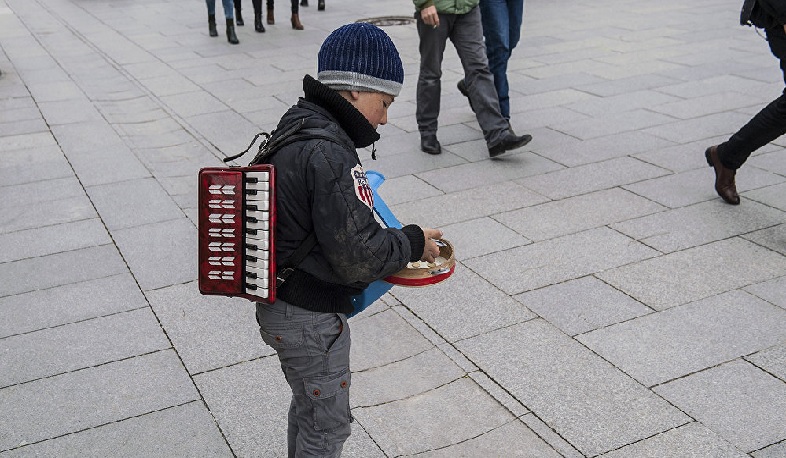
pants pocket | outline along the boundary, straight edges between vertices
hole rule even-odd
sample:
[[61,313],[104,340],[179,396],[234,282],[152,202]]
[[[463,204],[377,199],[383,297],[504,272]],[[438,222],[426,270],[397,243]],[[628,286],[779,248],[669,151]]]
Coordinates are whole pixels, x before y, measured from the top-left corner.
[[331,430],[350,423],[349,388],[351,384],[351,372],[347,369],[336,375],[311,378],[304,380],[305,392],[311,403],[313,410],[314,429],[320,431]]
[[260,333],[263,340],[266,344],[277,350],[282,349],[287,349],[298,348],[304,345],[305,337],[305,331],[303,325],[294,325],[292,326],[260,326]]

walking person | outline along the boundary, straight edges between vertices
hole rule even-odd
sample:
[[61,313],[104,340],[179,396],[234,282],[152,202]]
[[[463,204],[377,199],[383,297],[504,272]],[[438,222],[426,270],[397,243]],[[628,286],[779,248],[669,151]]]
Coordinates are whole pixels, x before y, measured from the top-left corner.
[[508,121],[501,113],[498,96],[488,64],[484,43],[478,0],[413,0],[416,8],[417,29],[420,39],[419,48],[421,57],[417,93],[416,117],[421,137],[421,150],[429,154],[441,154],[441,145],[437,138],[438,120],[440,105],[442,62],[447,40],[451,40],[460,58],[464,71],[464,80],[471,105],[481,128],[491,157],[496,157],[506,152],[526,145],[532,139],[530,135],[519,136],[512,132]]
[[[233,4],[233,0],[222,0],[222,4],[225,16],[226,28],[226,33],[229,43],[238,45],[239,41],[236,35],[234,27]],[[215,17],[215,0],[206,0],[208,14],[209,34],[212,38],[218,36]]]
[[[718,145],[710,146],[705,152],[705,158],[715,173],[715,190],[724,201],[733,205],[738,205],[740,201],[735,182],[736,172],[746,161],[753,152],[786,133],[786,88],[781,95],[766,106],[726,141]],[[786,84],[786,0],[746,0],[741,16],[741,23],[764,29],[771,52],[778,59]]]
[[[274,164],[276,171],[276,260],[280,272],[290,272],[278,287],[275,304],[257,303],[256,315],[262,339],[275,350],[292,393],[288,416],[288,457],[339,457],[351,430],[349,391],[351,386],[350,357],[350,328],[346,316],[354,311],[351,299],[371,283],[387,276],[418,260],[433,261],[440,251],[434,240],[442,237],[442,231],[411,225],[398,229],[384,227],[374,218],[372,194],[356,149],[369,146],[380,138],[376,128],[387,123],[387,111],[402,87],[404,71],[399,55],[391,39],[379,27],[366,23],[352,23],[334,30],[324,41],[319,51],[317,80],[306,74],[303,80],[304,96],[284,114],[268,142],[283,144],[274,154],[251,161]],[[282,269],[290,258],[299,259],[294,270]]]
[[[480,0],[479,4],[481,15],[482,26],[489,68],[494,78],[494,84],[497,92],[501,113],[505,119],[510,120],[509,86],[507,74],[508,62],[521,37],[521,31],[524,9],[524,0]],[[465,97],[469,97],[466,83],[462,78],[457,85],[459,90]]]

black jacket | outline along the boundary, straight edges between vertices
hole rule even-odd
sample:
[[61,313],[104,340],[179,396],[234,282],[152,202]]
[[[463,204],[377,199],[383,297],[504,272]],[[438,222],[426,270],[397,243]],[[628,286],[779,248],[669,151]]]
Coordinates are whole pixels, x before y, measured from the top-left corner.
[[756,0],[750,13],[750,21],[754,26],[765,29],[776,27],[782,27],[786,22],[786,0]]
[[[307,75],[303,81],[305,96],[282,117],[269,142],[274,142],[279,134],[295,129],[307,138],[284,146],[265,161],[276,166],[276,259],[279,269],[312,232],[316,233],[317,244],[276,292],[282,300],[312,311],[349,313],[353,310],[350,297],[358,293],[372,282],[402,269],[409,262],[419,260],[424,247],[423,229],[415,225],[406,226],[402,229],[384,228],[374,217],[368,184],[356,150],[370,145],[380,137],[373,127],[359,111],[336,92]],[[309,134],[322,137],[308,139]]]

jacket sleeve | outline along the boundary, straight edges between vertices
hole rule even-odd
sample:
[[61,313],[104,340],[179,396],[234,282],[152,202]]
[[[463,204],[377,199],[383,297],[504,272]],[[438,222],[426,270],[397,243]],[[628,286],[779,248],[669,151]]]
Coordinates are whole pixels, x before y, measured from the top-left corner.
[[309,168],[313,179],[312,216],[315,231],[320,248],[339,280],[346,284],[369,283],[394,273],[405,266],[412,256],[411,244],[408,237],[399,229],[381,227],[373,215],[371,191],[360,164],[350,159],[356,154],[345,150],[330,142],[319,145],[311,157]]
[[782,25],[786,24],[786,0],[756,0],[759,4],[766,13],[773,17],[773,18],[777,24]]
[[434,0],[413,0],[413,2],[415,6],[417,11],[419,11],[430,6],[434,6]]

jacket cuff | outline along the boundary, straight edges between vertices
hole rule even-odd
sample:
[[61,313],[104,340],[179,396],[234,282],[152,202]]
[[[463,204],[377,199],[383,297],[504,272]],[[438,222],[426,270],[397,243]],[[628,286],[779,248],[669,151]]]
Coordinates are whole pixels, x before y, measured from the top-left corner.
[[425,236],[423,230],[417,225],[411,224],[403,227],[401,230],[407,237],[409,239],[411,251],[410,258],[410,262],[414,262],[419,261],[422,256],[425,245]]

